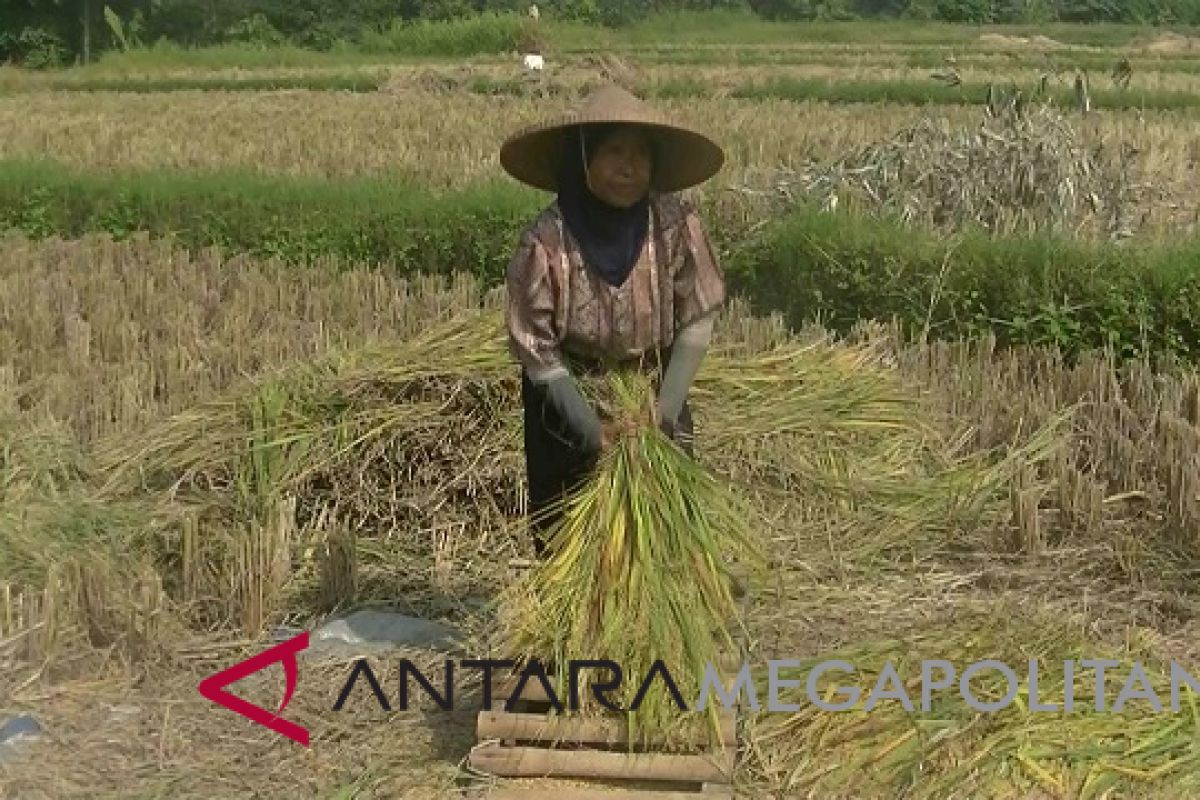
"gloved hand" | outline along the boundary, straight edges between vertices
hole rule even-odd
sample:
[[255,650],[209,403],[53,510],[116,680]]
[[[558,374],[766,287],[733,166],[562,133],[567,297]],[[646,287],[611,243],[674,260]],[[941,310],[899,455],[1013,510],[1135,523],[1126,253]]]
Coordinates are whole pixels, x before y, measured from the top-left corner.
[[665,417],[660,416],[658,423],[659,429],[670,439],[674,441],[676,440],[676,421]]
[[604,432],[599,418],[595,411],[582,395],[573,377],[568,373],[562,373],[545,384],[548,396],[551,402],[578,438],[583,451],[593,454],[598,453],[603,447]]
[[689,389],[698,371],[711,339],[715,315],[715,311],[684,328],[675,338],[669,363],[661,383],[656,411],[660,429],[673,440],[677,441],[676,431],[679,417]]

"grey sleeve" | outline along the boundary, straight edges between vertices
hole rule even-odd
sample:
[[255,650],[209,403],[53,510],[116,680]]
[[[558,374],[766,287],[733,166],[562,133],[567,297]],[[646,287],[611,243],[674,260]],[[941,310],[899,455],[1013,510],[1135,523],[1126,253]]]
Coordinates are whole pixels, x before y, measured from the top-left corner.
[[571,430],[579,436],[583,448],[591,453],[600,450],[602,433],[600,420],[594,409],[582,395],[574,378],[568,371],[557,371],[553,377],[543,382],[550,402],[567,423]]
[[664,375],[659,392],[658,409],[660,417],[672,425],[676,423],[691,385],[710,344],[716,312],[711,312],[677,333],[671,349],[670,362]]

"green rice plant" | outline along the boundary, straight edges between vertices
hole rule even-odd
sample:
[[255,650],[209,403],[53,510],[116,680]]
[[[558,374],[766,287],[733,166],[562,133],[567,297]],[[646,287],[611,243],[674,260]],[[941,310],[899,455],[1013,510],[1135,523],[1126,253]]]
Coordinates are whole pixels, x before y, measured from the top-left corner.
[[[646,411],[653,394],[647,376],[618,371],[590,384],[614,418],[642,418],[642,423],[605,453],[588,483],[559,506],[563,514],[551,536],[549,556],[505,597],[512,630],[508,648],[520,657],[552,666],[561,688],[567,685],[568,660],[611,659],[631,678],[608,699],[624,710],[629,729],[628,743],[668,740],[690,722],[692,715],[679,709],[663,685],[650,688],[638,702],[639,685],[659,661],[680,688],[701,685],[707,665],[718,665],[721,655],[735,647],[729,628],[736,615],[729,564],[734,558],[761,567],[763,551],[747,507],[734,490],[672,443],[649,419]],[[581,694],[590,696],[595,676],[581,676]],[[714,735],[719,731],[716,705],[707,711]],[[583,713],[595,713],[599,707],[589,701],[580,705]]]

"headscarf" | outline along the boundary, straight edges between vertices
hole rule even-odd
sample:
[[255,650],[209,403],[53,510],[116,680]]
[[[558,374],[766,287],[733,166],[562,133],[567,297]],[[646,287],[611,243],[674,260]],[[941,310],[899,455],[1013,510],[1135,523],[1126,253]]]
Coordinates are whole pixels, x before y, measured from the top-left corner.
[[565,138],[564,156],[559,176],[557,202],[567,227],[581,247],[585,263],[610,285],[619,286],[623,284],[638,260],[648,232],[649,193],[629,208],[615,207],[597,198],[587,185],[586,162],[590,162],[600,144],[618,126],[606,125],[588,131],[586,137],[583,126],[568,131]]

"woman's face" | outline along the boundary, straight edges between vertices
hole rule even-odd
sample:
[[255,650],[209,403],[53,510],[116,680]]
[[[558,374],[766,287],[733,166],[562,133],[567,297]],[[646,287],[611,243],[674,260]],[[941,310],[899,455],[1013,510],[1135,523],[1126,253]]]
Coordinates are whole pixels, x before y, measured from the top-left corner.
[[649,189],[652,171],[652,151],[650,142],[644,131],[634,127],[625,126],[613,132],[597,148],[588,166],[588,185],[593,194],[610,205],[622,208],[630,207],[642,199]]

